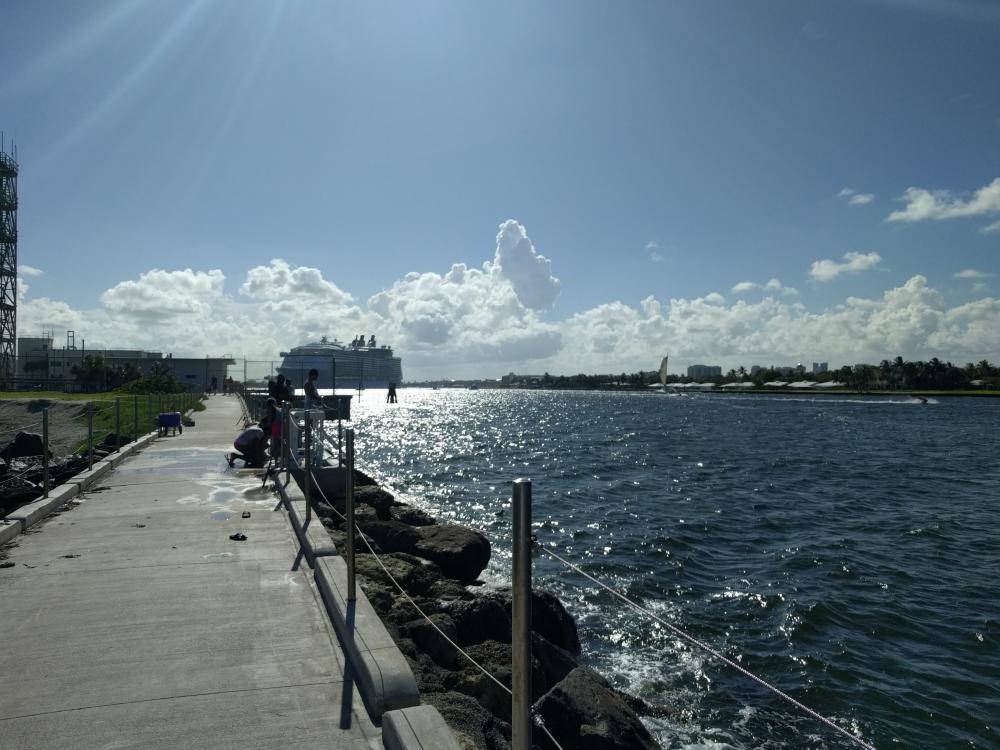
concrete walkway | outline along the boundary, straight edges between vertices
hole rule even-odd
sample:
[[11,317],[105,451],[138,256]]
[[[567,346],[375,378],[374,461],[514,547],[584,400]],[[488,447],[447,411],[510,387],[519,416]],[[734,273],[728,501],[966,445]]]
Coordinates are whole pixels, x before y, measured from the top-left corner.
[[[228,469],[223,457],[235,434],[240,411],[238,400],[215,395],[183,435],[163,438],[128,460],[78,499],[82,502],[34,527],[5,550],[15,567],[0,569],[0,748],[382,748],[380,730],[371,723],[357,693],[343,675],[343,656],[306,572],[290,570],[296,549],[285,512],[272,513],[275,499],[252,473]],[[247,541],[230,541],[230,533],[245,532]]]

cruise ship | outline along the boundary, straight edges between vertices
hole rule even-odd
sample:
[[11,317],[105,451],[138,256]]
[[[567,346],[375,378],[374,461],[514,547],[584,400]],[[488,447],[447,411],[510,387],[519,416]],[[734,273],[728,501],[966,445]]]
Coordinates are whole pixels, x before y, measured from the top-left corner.
[[302,388],[310,368],[319,370],[318,388],[322,389],[335,388],[353,389],[368,388],[387,388],[390,384],[397,385],[402,382],[401,359],[393,356],[392,348],[384,345],[378,346],[374,334],[366,341],[365,335],[359,335],[348,346],[335,339],[331,341],[324,337],[318,342],[305,344],[281,353],[282,365],[276,369],[296,388]]

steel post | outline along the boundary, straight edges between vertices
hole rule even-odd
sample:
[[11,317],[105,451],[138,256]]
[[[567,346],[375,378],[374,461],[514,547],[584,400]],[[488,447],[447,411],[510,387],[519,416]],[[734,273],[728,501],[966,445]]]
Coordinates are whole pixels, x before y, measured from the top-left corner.
[[137,440],[139,436],[138,429],[138,395],[136,394],[133,398],[133,413],[134,431],[134,435],[133,440]]
[[[147,395],[147,420],[152,420],[152,395],[151,393]],[[149,423],[147,421],[147,427],[149,427]]]
[[286,402],[283,407],[282,416],[283,421],[281,438],[282,440],[282,458],[283,462],[282,467],[285,471],[285,481],[287,485],[290,480],[290,475],[291,459],[289,438],[290,432],[291,416],[290,414],[291,408],[290,404]]
[[312,423],[310,410],[305,410],[305,451],[304,460],[305,470],[304,485],[303,489],[306,503],[306,526],[311,520],[311,510],[312,472]]
[[94,410],[93,402],[92,401],[88,403],[87,417],[88,419],[88,469],[93,470],[93,432]]
[[532,630],[531,613],[531,481],[527,479],[516,479],[513,485],[512,503],[513,511],[512,631],[512,750],[530,750],[532,745],[531,724],[531,634]]
[[45,406],[42,410],[43,453],[43,496],[47,498],[49,493],[49,408]]
[[346,496],[345,500],[346,512],[346,553],[348,601],[356,601],[355,561],[354,538],[355,533],[354,512],[354,430],[349,428],[346,432],[346,449],[347,455],[346,478]]
[[120,398],[115,398],[115,422],[116,444],[116,451],[120,451],[121,446],[120,425],[121,408]]

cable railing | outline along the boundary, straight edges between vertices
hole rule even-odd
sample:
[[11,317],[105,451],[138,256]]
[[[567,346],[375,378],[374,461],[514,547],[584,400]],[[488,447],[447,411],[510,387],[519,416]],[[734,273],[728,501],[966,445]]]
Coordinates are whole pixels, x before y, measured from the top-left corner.
[[[540,544],[531,532],[531,479],[516,479],[512,488],[513,549],[512,562],[512,667],[510,687],[471,656],[433,621],[392,574],[354,519],[355,429],[343,430],[346,447],[340,464],[346,471],[344,514],[327,497],[314,472],[315,456],[312,447],[314,418],[308,410],[294,415],[287,405],[283,411],[284,424],[281,448],[282,470],[290,473],[294,462],[303,473],[303,490],[306,500],[306,525],[310,520],[314,491],[346,527],[344,556],[348,572],[348,602],[356,598],[354,539],[356,535],[401,596],[455,651],[512,698],[512,750],[528,750],[532,745],[532,726],[540,728],[557,749],[562,750],[559,743],[546,726],[540,713],[534,710],[531,692],[531,625],[532,551],[545,554],[568,570],[592,583],[638,613],[654,621],[685,642],[767,690],[806,716],[833,731],[852,744],[866,750],[875,750],[874,746],[803,703],[712,647],[586,571],[550,546]],[[291,425],[298,424],[298,416],[302,421],[304,450],[300,467],[296,450],[289,439]],[[321,441],[330,437],[320,430]]]

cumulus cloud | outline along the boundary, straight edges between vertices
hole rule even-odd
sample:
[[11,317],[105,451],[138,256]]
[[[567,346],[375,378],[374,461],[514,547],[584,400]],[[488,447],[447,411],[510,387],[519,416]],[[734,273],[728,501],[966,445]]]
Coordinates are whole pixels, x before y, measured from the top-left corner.
[[540,310],[551,308],[559,294],[560,281],[551,275],[551,260],[537,253],[527,234],[525,228],[514,220],[508,220],[501,224],[496,239],[496,250],[494,260],[490,270],[511,283],[515,293],[522,304],[531,309]]
[[811,279],[823,282],[831,281],[846,273],[856,273],[875,268],[881,261],[881,256],[874,252],[870,253],[848,252],[843,256],[844,262],[837,262],[833,260],[826,259],[813,262],[809,274]]
[[983,227],[979,231],[984,234],[995,233],[1000,232],[1000,220],[997,221]]
[[905,209],[894,211],[887,217],[887,221],[903,221],[910,222],[980,216],[1000,213],[1000,178],[996,178],[989,184],[975,191],[970,200],[963,200],[946,190],[931,191],[911,186],[904,193],[901,199],[906,201]]
[[965,269],[954,274],[954,278],[961,279],[985,279],[993,276],[993,274],[972,269]]
[[778,293],[787,296],[796,296],[800,293],[793,287],[785,286],[777,278],[773,278],[763,284],[750,281],[742,281],[733,286],[731,291],[735,294],[740,294],[760,290],[772,293]]
[[19,264],[17,268],[18,273],[24,276],[35,277],[43,275],[43,271],[35,267],[25,264]]
[[140,275],[140,279],[122,282],[103,293],[101,299],[108,312],[130,316],[159,319],[173,317],[179,315],[204,316],[209,309],[212,301],[221,295],[225,275],[219,270],[197,272],[187,269],[180,271],[167,271],[154,269]]
[[870,203],[874,200],[874,194],[870,194],[860,193],[850,188],[844,188],[838,193],[838,197],[848,198],[848,205],[866,205]]
[[[652,370],[665,352],[678,362],[703,361],[733,367],[820,359],[845,363],[876,361],[888,356],[962,361],[1000,358],[1000,300],[986,298],[951,308],[922,275],[873,298],[848,297],[828,310],[810,311],[797,300],[784,297],[788,289],[778,280],[744,282],[763,295],[757,301],[727,300],[716,291],[699,297],[661,300],[651,295],[635,306],[611,300],[561,320],[546,319],[546,312],[526,305],[512,280],[498,268],[495,255],[478,266],[456,263],[444,273],[414,271],[365,301],[357,301],[317,269],[297,267],[279,259],[248,270],[243,278],[234,279],[236,293],[227,293],[222,271],[153,270],[109,288],[96,309],[77,310],[56,299],[23,297],[18,320],[25,330],[72,329],[92,347],[145,348],[187,356],[231,354],[252,359],[250,373],[266,374],[280,351],[326,334],[348,340],[357,333],[374,334],[402,357],[406,380],[446,377],[496,377],[508,371],[565,373]],[[850,254],[837,267],[860,263]],[[980,277],[963,275],[972,282],[982,282]]]

